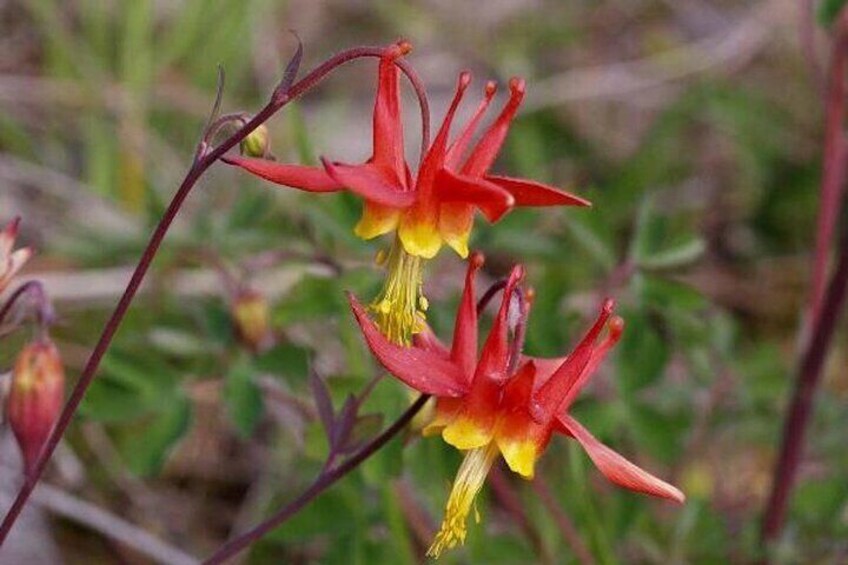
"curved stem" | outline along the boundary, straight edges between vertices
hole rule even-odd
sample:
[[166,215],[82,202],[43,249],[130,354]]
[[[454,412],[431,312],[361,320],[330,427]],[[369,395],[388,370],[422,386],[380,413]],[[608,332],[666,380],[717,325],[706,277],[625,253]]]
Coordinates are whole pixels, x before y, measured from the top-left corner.
[[[338,66],[359,58],[380,58],[384,52],[384,47],[358,47],[341,52],[324,62],[283,93],[275,92],[270,102],[248,122],[213,149],[198,151],[194,162],[152,234],[124,292],[104,328],[84,367],[83,371],[62,411],[31,472],[25,479],[16,497],[0,525],[0,543],[1,547],[44,471],[49,460],[68,427],[96,373],[99,366],[130,306],[163,240],[181,207],[203,173],[221,156],[240,142],[255,129],[266,121],[284,106],[307,91]],[[419,97],[423,115],[429,112],[423,91]],[[415,74],[408,66],[400,65],[406,74],[413,77],[414,82],[420,84]],[[429,125],[429,117],[425,120]]]
[[796,379],[793,394],[784,424],[782,444],[780,454],[774,470],[774,477],[767,507],[763,517],[761,539],[764,544],[777,538],[782,530],[788,502],[801,458],[806,428],[811,414],[814,397],[838,319],[844,306],[848,287],[848,234],[842,238],[839,262],[823,300],[822,306],[810,342],[803,355]]
[[514,374],[518,367],[524,347],[529,313],[528,302],[523,289],[518,288],[514,294],[518,301],[519,315],[515,327],[513,337],[510,348],[507,374]]
[[492,284],[478,301],[476,305],[477,314],[480,316],[497,293],[506,287],[507,281],[506,279],[501,279]]
[[40,329],[43,333],[54,322],[55,314],[48,298],[42,282],[37,280],[32,280],[23,284],[16,289],[0,309],[0,326],[2,324],[14,305],[25,295],[31,295],[36,309],[36,319]]
[[427,402],[430,396],[422,394],[394,423],[340,465],[326,470],[320,474],[308,489],[276,513],[252,529],[225,543],[210,557],[204,561],[204,565],[216,565],[224,562],[257,541],[272,530],[287,521],[325,490],[354,469],[377,451],[405,427]]
[[0,309],[0,324],[2,324],[16,302],[32,287],[37,284],[40,285],[40,282],[36,281],[28,281],[16,289],[9,297]]

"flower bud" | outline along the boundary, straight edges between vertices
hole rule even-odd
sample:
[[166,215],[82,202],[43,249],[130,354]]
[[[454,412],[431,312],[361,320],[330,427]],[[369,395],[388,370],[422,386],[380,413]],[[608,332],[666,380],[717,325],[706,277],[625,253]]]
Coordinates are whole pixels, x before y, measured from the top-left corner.
[[243,139],[240,143],[240,148],[241,154],[248,157],[267,158],[270,156],[270,142],[269,131],[265,125],[261,124]]
[[7,403],[7,412],[9,423],[21,449],[26,473],[31,472],[46,441],[60,413],[64,398],[64,370],[58,350],[50,340],[45,338],[29,344],[19,353],[13,370],[11,387]]
[[[421,408],[413,417],[410,421],[409,427],[412,432],[419,433],[423,432],[433,422],[436,417],[437,409],[437,399],[434,397],[430,397]],[[417,401],[420,395],[413,389],[407,388],[407,398],[410,406]],[[427,435],[425,431],[424,435]]]
[[251,350],[255,352],[263,351],[272,345],[273,338],[270,321],[270,309],[266,298],[262,293],[252,290],[241,290],[232,303],[231,311],[237,336],[242,343]]

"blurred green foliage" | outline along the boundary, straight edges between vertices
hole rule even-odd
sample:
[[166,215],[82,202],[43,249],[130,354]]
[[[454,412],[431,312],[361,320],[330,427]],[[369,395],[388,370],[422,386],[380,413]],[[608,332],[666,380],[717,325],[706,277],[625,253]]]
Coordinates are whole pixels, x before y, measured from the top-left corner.
[[[568,353],[601,295],[615,296],[627,325],[625,337],[575,411],[598,438],[684,488],[690,500],[680,509],[606,485],[577,445],[559,438],[541,462],[541,474],[597,562],[744,562],[757,559],[757,529],[791,375],[796,320],[814,222],[819,171],[820,102],[793,44],[769,43],[739,72],[720,70],[613,100],[599,98],[521,112],[497,169],[575,188],[594,202],[592,210],[517,210],[495,227],[478,220],[473,243],[487,253],[490,280],[523,261],[536,294],[527,340],[528,353],[550,356]],[[8,20],[31,35],[35,47],[4,73],[36,76],[41,99],[0,101],[0,151],[68,176],[138,230],[109,231],[87,217],[44,208],[38,197],[19,199],[33,236],[42,240],[43,268],[97,273],[134,263],[185,170],[214,95],[217,63],[227,71],[225,111],[258,108],[281,72],[293,42],[284,29],[297,28],[307,48],[306,67],[344,46],[410,37],[418,48],[409,58],[433,87],[435,120],[457,71],[469,65],[503,80],[511,71],[527,75],[529,92],[561,70],[651,54],[651,41],[669,45],[694,41],[705,30],[667,2],[546,2],[532,11],[520,0],[469,25],[467,9],[432,3],[248,2],[222,1],[74,3],[28,0]],[[360,340],[342,290],[373,297],[382,276],[371,261],[380,244],[360,243],[350,231],[361,210],[348,194],[316,197],[279,189],[219,166],[201,182],[155,264],[154,280],[134,307],[85,402],[79,420],[107,431],[123,468],[164,492],[178,491],[200,510],[177,529],[161,514],[154,527],[200,555],[225,540],[237,514],[257,520],[296,496],[319,470],[328,450],[307,381],[310,370],[325,378],[336,407],[365,387],[377,369]],[[428,541],[420,536],[438,520],[460,457],[438,439],[419,439],[410,431],[252,549],[250,563],[418,563]],[[842,432],[848,424],[844,347],[820,401],[787,533],[776,553],[779,562],[840,560],[848,532],[848,465]],[[273,152],[281,159],[314,163],[318,154],[353,161],[370,131],[368,120],[374,65],[356,64],[270,122]],[[445,563],[573,562],[576,554],[528,484],[510,478],[540,542],[535,544],[489,487],[480,498],[481,525],[471,525],[467,546],[444,556]],[[242,284],[270,289],[278,344],[256,356],[243,350],[233,335],[221,264]],[[428,269],[429,322],[447,340],[464,267],[447,252]],[[93,344],[114,297],[72,307],[60,301],[59,343],[72,352]],[[411,400],[399,384],[383,378],[361,412],[395,418]],[[120,511],[125,497],[106,474],[90,474],[95,498]],[[708,3],[721,28],[747,15],[745,2]],[[105,465],[96,448],[75,433],[70,444],[93,469]],[[175,284],[182,273],[211,272],[212,285]],[[820,21],[831,22],[843,1],[820,2]],[[257,269],[250,262],[270,251],[281,258]],[[371,418],[357,433],[374,433],[378,420]],[[417,152],[416,120],[406,133]],[[73,379],[81,356],[69,355]],[[62,198],[79,199],[78,185]],[[215,511],[196,501],[215,499]]]

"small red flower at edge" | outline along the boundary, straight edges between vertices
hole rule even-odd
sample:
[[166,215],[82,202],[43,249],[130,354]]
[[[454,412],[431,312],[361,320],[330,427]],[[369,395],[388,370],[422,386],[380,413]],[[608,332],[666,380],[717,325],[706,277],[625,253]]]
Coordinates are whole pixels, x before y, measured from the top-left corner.
[[8,286],[14,276],[23,266],[28,261],[32,254],[31,248],[21,248],[13,251],[14,246],[17,236],[20,219],[16,217],[6,225],[0,233],[0,294]]
[[271,182],[313,192],[332,192],[347,189],[366,200],[363,215],[355,230],[358,236],[368,239],[396,230],[406,253],[423,258],[433,258],[445,242],[465,258],[468,253],[468,240],[473,222],[473,213],[475,206],[493,223],[515,206],[589,205],[588,201],[558,189],[533,181],[489,174],[489,170],[495,160],[525,93],[525,81],[515,78],[510,81],[510,98],[502,112],[468,153],[474,133],[496,91],[494,82],[487,83],[483,99],[470,121],[452,144],[447,144],[453,117],[471,80],[470,72],[460,73],[456,92],[439,132],[423,158],[417,175],[414,179],[405,160],[399,90],[399,70],[394,61],[411,50],[410,43],[402,41],[387,48],[379,64],[377,93],[373,117],[373,154],[365,164],[351,165],[323,160],[324,168],[278,163],[269,160],[231,156],[223,159]]
[[[416,337],[416,346],[408,348],[395,345],[386,339],[357,300],[349,295],[352,309],[372,353],[389,372],[409,386],[423,393],[434,395],[437,400],[436,415],[424,433],[441,433],[445,441],[466,453],[446,506],[444,522],[427,554],[435,556],[465,540],[466,518],[491,466],[501,453],[510,469],[528,479],[533,477],[535,463],[556,431],[578,441],[601,472],[612,482],[626,488],[682,503],[686,499],[680,490],[641,469],[599,441],[568,413],[568,409],[605,356],[621,336],[624,324],[620,317],[613,315],[614,302],[606,300],[595,323],[569,356],[558,359],[539,359],[522,356],[516,370],[509,373],[509,320],[512,297],[523,276],[523,268],[518,266],[513,269],[505,289],[499,310],[478,358],[477,354],[478,322],[475,301],[475,275],[483,263],[482,255],[475,253],[470,257],[464,291],[456,320],[452,346],[448,350],[427,329]],[[606,337],[597,342],[606,326]]]

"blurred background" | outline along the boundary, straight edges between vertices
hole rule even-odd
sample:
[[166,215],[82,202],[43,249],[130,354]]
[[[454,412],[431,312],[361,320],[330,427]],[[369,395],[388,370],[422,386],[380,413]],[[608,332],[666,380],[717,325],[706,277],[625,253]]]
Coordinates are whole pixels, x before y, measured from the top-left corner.
[[[154,226],[187,169],[215,95],[217,64],[227,72],[223,111],[255,111],[263,105],[295,48],[294,29],[305,44],[304,72],[342,48],[409,38],[416,48],[408,58],[427,84],[436,123],[440,121],[460,70],[471,69],[476,79],[461,113],[470,114],[485,80],[524,76],[529,93],[495,170],[558,184],[594,201],[593,209],[516,210],[493,230],[480,218],[471,244],[487,253],[486,277],[493,281],[520,260],[537,295],[526,348],[535,355],[563,355],[573,346],[603,295],[615,296],[628,326],[623,341],[575,407],[576,414],[602,441],[687,492],[688,502],[679,508],[608,485],[574,441],[553,440],[534,484],[497,471],[479,499],[480,525],[471,524],[466,547],[443,555],[444,563],[746,563],[758,558],[758,533],[798,354],[798,333],[812,259],[823,136],[822,82],[799,44],[800,10],[791,0],[502,0],[483,3],[246,0],[0,1],[0,220],[23,216],[21,241],[38,251],[20,279],[44,279],[60,317],[54,333],[74,382]],[[356,330],[341,290],[373,297],[382,279],[373,254],[388,242],[360,242],[351,233],[361,205],[348,195],[311,196],[263,183],[220,164],[213,167],[189,199],[44,481],[1,563],[145,563],[201,557],[297,495],[318,472],[328,451],[307,379],[311,369],[325,379],[337,406],[379,373]],[[461,456],[438,439],[421,439],[411,430],[241,557],[241,563],[419,563],[435,529]],[[845,446],[848,392],[845,341],[837,339],[822,383],[785,532],[775,548],[775,562],[838,563],[848,559],[848,458]],[[315,163],[321,154],[353,163],[368,156],[376,64],[367,60],[346,67],[269,122],[273,153],[283,161]],[[429,321],[448,338],[465,265],[446,251],[428,268]],[[398,383],[383,378],[367,399],[364,438],[401,414],[411,397]],[[244,295],[268,302],[272,327],[252,349],[235,331],[234,309]],[[5,433],[0,480],[7,501],[18,479],[16,447]],[[412,93],[404,86],[409,161],[417,162],[420,124]],[[0,367],[7,371],[28,332],[17,332],[0,351]],[[809,22],[819,61],[827,63],[828,27]],[[114,540],[115,515],[148,553]]]

